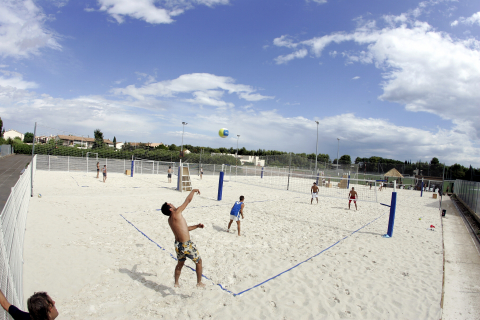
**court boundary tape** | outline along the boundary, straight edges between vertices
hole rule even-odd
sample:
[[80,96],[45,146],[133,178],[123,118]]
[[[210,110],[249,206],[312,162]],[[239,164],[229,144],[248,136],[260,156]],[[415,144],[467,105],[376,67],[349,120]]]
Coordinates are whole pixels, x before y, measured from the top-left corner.
[[[384,216],[388,212],[385,212],[379,216],[351,233],[318,253],[302,261],[278,274],[260,283],[245,290],[235,293],[225,288],[219,283],[215,283],[213,280],[202,274],[202,277],[208,280],[217,285],[223,290],[231,294],[235,297],[247,292],[268,282],[296,268],[306,262],[311,260],[316,257],[340,243],[374,222]],[[139,229],[131,222],[127,219],[121,214],[119,215],[139,232],[163,251],[166,251],[166,249],[162,247]],[[171,253],[169,251],[169,254],[174,260],[178,261],[176,257]],[[186,264],[185,266],[193,271],[197,271]]]

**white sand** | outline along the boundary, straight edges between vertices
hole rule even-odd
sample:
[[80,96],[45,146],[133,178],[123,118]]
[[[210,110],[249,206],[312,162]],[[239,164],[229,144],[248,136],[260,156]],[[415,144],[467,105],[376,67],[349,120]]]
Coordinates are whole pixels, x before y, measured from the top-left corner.
[[[32,198],[29,209],[24,258],[24,293],[26,299],[35,291],[47,291],[55,300],[62,319],[182,319],[186,318],[245,319],[439,319],[441,315],[440,303],[442,291],[443,260],[442,239],[438,202],[427,192],[422,199],[417,191],[399,190],[393,239],[385,239],[381,237],[387,230],[390,209],[377,203],[359,202],[359,211],[347,210],[348,200],[320,197],[319,204],[310,205],[309,189],[305,194],[276,190],[232,182],[225,182],[222,202],[216,201],[218,177],[205,175],[203,181],[193,176],[193,186],[202,192],[201,196],[196,196],[184,212],[188,225],[203,223],[205,228],[192,231],[191,238],[197,245],[203,260],[203,274],[213,281],[204,280],[207,289],[197,289],[195,272],[185,267],[180,278],[181,288],[173,288],[174,258],[173,235],[163,214],[158,210],[165,200],[179,206],[188,194],[174,191],[175,183],[168,184],[165,176],[151,175],[138,175],[133,178],[120,174],[110,174],[105,184],[96,179],[93,174],[37,171],[34,192],[43,196]],[[246,197],[245,218],[241,223],[243,237],[237,237],[235,223],[230,234],[225,232],[231,207],[241,194]],[[221,289],[217,283],[235,293],[248,289],[315,255],[339,241],[339,243],[310,260],[274,279],[236,297]],[[380,202],[390,203],[392,188],[378,193]],[[125,220],[122,215],[164,249],[160,249]],[[379,217],[381,217],[356,233],[351,233]],[[195,266],[188,259],[185,266]],[[433,223],[437,231],[428,230]]]

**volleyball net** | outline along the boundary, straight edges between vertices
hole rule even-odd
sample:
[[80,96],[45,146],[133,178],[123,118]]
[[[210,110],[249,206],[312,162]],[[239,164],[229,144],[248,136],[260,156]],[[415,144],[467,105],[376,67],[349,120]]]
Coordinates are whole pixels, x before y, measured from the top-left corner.
[[375,180],[361,179],[355,179],[346,173],[341,176],[325,176],[320,171],[317,175],[311,174],[304,174],[293,171],[289,172],[274,170],[276,169],[249,167],[234,167],[227,171],[226,177],[232,181],[271,188],[309,194],[314,181],[319,188],[318,196],[346,199],[349,199],[349,193],[352,188],[357,192],[357,201],[377,202],[377,187],[379,182]]

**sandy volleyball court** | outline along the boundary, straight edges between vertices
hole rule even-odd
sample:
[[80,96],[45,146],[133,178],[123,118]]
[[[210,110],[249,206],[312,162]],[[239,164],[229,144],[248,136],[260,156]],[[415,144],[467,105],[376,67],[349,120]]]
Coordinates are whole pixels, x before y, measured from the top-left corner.
[[[201,191],[184,212],[188,225],[203,223],[205,228],[192,231],[191,238],[197,245],[203,260],[206,289],[197,289],[195,272],[185,267],[180,278],[181,288],[173,288],[173,276],[175,264],[174,238],[166,218],[159,210],[165,200],[179,206],[188,194],[174,191],[174,183],[168,185],[166,176],[140,175],[131,178],[121,174],[109,174],[106,184],[95,178],[96,174],[37,171],[34,192],[42,195],[31,199],[28,216],[24,258],[24,291],[26,299],[35,291],[47,291],[55,300],[62,319],[182,319],[186,318],[247,319],[439,319],[441,315],[443,253],[438,201],[427,192],[421,199],[419,192],[399,190],[394,234],[390,240],[380,237],[387,232],[389,208],[373,202],[359,202],[359,211],[347,210],[348,200],[320,197],[318,205],[310,205],[309,189],[303,194],[225,181],[222,201],[216,201],[218,176],[204,175],[203,181],[193,176],[193,186]],[[242,237],[237,237],[235,223],[230,234],[226,232],[230,208],[240,195],[245,195],[245,218],[242,222]],[[378,193],[380,203],[390,203],[392,188]],[[259,286],[255,286],[312,257],[308,261]],[[187,260],[186,266],[194,267],[193,261]],[[429,231],[429,225],[435,225],[436,231]]]

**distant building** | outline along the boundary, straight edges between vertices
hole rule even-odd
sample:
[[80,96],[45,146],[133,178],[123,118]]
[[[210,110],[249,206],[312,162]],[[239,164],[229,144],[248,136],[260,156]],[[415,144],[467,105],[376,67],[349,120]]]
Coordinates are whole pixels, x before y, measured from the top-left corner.
[[[69,135],[59,135],[55,137],[55,140],[60,141],[62,141],[62,145],[65,146],[69,146],[73,147],[77,145],[81,148],[87,149],[92,148],[95,141],[95,139],[93,138],[88,138]],[[112,141],[108,139],[103,139],[104,143],[109,147],[113,147],[113,143]]]
[[42,143],[44,144],[51,140],[56,138],[55,136],[51,135],[49,136],[35,136],[35,143]]
[[19,137],[23,142],[24,136],[25,135],[15,130],[11,129],[7,131],[6,130],[3,136],[4,139],[8,139],[9,138],[14,139],[15,137]]
[[[165,145],[162,143],[154,143],[146,142],[148,143],[138,142],[128,142],[132,147],[137,148],[143,145],[144,146],[148,149],[153,149],[161,145]],[[118,146],[118,143],[117,144]]]
[[[240,160],[240,165],[244,165],[245,162],[251,163],[256,166],[265,166],[265,160],[261,160],[259,156],[243,155],[238,155],[238,160],[239,162]],[[212,156],[217,155],[225,155],[235,157],[237,157],[237,155],[236,154],[216,153],[211,153]]]
[[115,148],[118,150],[122,149],[122,148],[124,144],[124,142],[116,142]]

